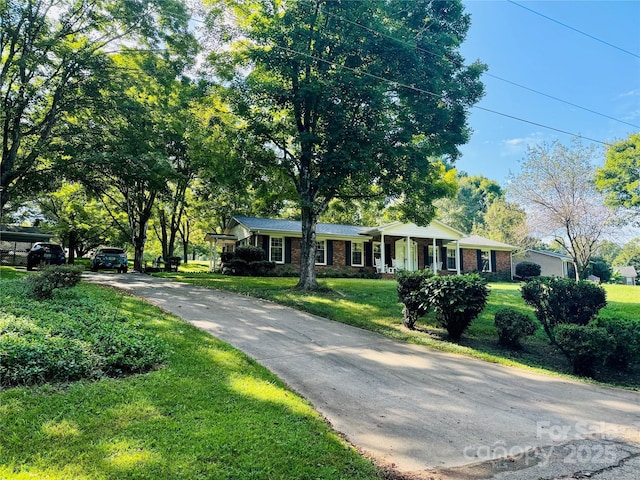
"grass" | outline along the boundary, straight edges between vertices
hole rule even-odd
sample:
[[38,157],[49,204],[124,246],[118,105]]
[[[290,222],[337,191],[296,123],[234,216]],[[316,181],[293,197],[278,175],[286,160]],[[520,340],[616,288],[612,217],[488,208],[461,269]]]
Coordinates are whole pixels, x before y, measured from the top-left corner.
[[[458,343],[448,342],[445,331],[437,327],[433,313],[418,321],[415,331],[407,330],[402,323],[402,305],[398,303],[396,291],[397,283],[393,280],[345,279],[320,279],[321,291],[311,294],[294,290],[297,278],[257,277],[235,277],[217,274],[206,274],[181,270],[177,273],[161,273],[157,275],[210,288],[218,288],[265,299],[344,323],[376,332],[400,340],[423,345],[440,350],[467,355],[493,362],[543,370],[555,374],[570,375],[572,370],[565,357],[551,346],[541,327],[534,335],[523,340],[521,350],[509,350],[498,345],[496,331],[492,321],[498,308],[509,307],[517,309],[533,317],[533,310],[525,305],[520,295],[520,283],[491,283],[487,307],[464,334]],[[600,311],[603,318],[626,318],[640,321],[639,287],[619,285],[605,285],[609,305]],[[597,380],[601,383],[640,389],[640,368],[637,364],[630,372],[622,373],[603,370]]]
[[[85,302],[118,304],[119,312],[164,343],[167,352],[165,365],[151,372],[132,376],[61,384],[11,388],[0,392],[0,479],[198,479],[382,479],[381,471],[338,437],[307,402],[287,388],[280,380],[247,356],[201,331],[136,299],[98,286],[81,283],[72,291]],[[3,268],[0,272],[0,285],[20,275]],[[45,302],[37,306],[41,315]],[[21,315],[28,316],[29,307]]]

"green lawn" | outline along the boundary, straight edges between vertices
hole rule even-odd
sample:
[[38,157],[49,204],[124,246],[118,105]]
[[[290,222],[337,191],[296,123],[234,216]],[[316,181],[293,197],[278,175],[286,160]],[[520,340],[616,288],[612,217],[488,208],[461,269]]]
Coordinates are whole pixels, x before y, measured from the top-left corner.
[[[72,291],[83,301],[118,305],[119,314],[153,332],[167,346],[167,363],[149,373],[114,379],[14,388],[0,390],[0,479],[6,479],[207,479],[378,479],[384,477],[377,468],[340,439],[306,401],[291,391],[276,377],[239,351],[180,320],[142,302],[109,289],[82,283]],[[2,268],[0,272],[0,299],[3,284],[16,276],[14,270]],[[31,307],[42,313],[48,304],[43,302]],[[64,309],[57,305],[51,315],[64,315]],[[9,311],[0,305],[0,317]],[[20,313],[26,319],[28,308]]]
[[[533,317],[533,310],[525,305],[520,295],[520,283],[491,283],[487,307],[473,323],[459,343],[448,342],[444,331],[436,326],[432,314],[418,321],[416,331],[410,331],[402,325],[402,306],[397,300],[395,280],[343,279],[320,279],[322,291],[312,294],[303,293],[293,289],[297,282],[297,278],[241,277],[181,271],[177,273],[158,275],[211,288],[223,289],[266,299],[328,318],[337,321],[377,332],[396,339],[426,345],[432,348],[473,356],[489,361],[540,369],[559,374],[570,374],[571,370],[566,358],[549,345],[548,339],[540,327],[534,336],[523,340],[523,350],[513,351],[499,347],[493,321],[495,312],[501,307],[513,307]],[[640,288],[620,285],[606,285],[608,304],[601,312],[601,317],[619,317],[640,320]],[[624,374],[606,371],[598,378],[599,382],[636,388],[640,388],[640,371],[638,365],[632,371]]]

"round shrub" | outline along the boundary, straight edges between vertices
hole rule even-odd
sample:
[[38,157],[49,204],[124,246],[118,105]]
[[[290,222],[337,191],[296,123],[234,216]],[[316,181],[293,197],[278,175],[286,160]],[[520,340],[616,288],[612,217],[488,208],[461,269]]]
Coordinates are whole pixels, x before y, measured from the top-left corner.
[[604,328],[593,326],[583,326],[572,324],[562,324],[557,326],[555,334],[557,344],[568,359],[572,365],[574,374],[583,376],[594,377],[598,367],[602,366],[613,348],[615,344],[615,342]]
[[427,279],[433,276],[433,271],[425,269],[418,271],[401,271],[397,273],[396,277],[398,284],[397,288],[399,301],[403,303],[403,322],[406,327],[412,330],[415,329],[415,324],[417,320],[428,313],[429,307],[428,302],[423,290],[424,285]]
[[532,262],[524,261],[516,264],[515,271],[516,277],[527,279],[534,277],[540,276],[541,272],[541,265]]
[[50,298],[54,290],[72,288],[80,282],[83,268],[79,266],[65,265],[60,266],[48,266],[37,273],[30,275],[25,279],[26,285],[26,294],[32,298],[41,299],[46,299]]
[[465,274],[467,275],[444,276],[432,277],[425,282],[424,294],[429,306],[436,312],[438,325],[445,328],[452,340],[458,340],[471,323],[484,309],[489,293],[485,280],[477,274]]
[[507,347],[516,348],[520,348],[520,338],[531,335],[535,332],[537,325],[529,316],[511,308],[504,308],[497,311],[494,318],[494,324],[498,332],[499,340],[499,344]]
[[235,258],[242,259],[248,263],[257,261],[261,261],[266,259],[266,253],[262,248],[253,246],[241,246],[236,249],[235,254]]
[[640,322],[626,319],[606,319],[598,318],[594,323],[594,325],[605,329],[613,340],[614,344],[606,359],[606,364],[610,367],[620,371],[624,371],[628,370],[631,364],[636,361],[640,361]]

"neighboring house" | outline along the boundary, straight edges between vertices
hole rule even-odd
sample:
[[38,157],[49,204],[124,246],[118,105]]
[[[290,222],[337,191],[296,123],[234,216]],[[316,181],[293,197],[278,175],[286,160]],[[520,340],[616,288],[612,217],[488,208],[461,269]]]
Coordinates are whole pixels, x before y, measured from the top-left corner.
[[526,261],[540,265],[541,269],[541,276],[553,276],[565,278],[575,278],[575,269],[572,258],[570,256],[550,251],[534,250],[530,249],[514,254],[513,258],[514,266],[513,275],[515,275],[515,268],[518,264]]
[[613,270],[618,272],[622,278],[622,283],[626,285],[636,285],[637,272],[633,266],[621,266],[617,267],[613,267]]
[[53,235],[44,233],[34,227],[28,227],[4,225],[0,225],[0,265],[9,265],[13,266],[26,265],[27,254],[35,242],[50,242]]
[[[473,271],[510,273],[512,269],[511,254],[516,247],[476,236],[469,236],[434,219],[427,227],[397,222],[377,227],[367,227],[318,223],[316,230],[316,264],[317,268],[348,268],[376,270],[380,273],[393,273],[397,270],[414,270],[430,268],[442,274],[469,272]],[[300,260],[301,221],[235,216],[231,221],[225,235],[236,238],[236,245],[251,245],[263,248],[268,259],[283,267],[289,265],[299,269]]]

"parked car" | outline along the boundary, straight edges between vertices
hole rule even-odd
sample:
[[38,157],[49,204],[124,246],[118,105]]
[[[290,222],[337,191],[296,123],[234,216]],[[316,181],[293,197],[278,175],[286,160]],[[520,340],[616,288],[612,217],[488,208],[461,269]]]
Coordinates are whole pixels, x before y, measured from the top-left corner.
[[97,250],[91,260],[90,267],[91,271],[95,272],[101,269],[115,269],[119,273],[126,273],[128,269],[128,260],[126,252],[124,249],[112,247],[102,247]]
[[47,264],[54,265],[62,265],[66,263],[66,258],[64,250],[61,245],[57,244],[41,242],[37,242],[32,246],[27,255],[27,270],[33,270],[34,266],[47,265]]

